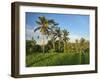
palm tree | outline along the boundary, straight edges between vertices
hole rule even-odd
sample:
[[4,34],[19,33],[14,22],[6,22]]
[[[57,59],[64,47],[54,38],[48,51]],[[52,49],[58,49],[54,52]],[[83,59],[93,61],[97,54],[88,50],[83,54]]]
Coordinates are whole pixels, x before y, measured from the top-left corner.
[[66,51],[67,43],[69,39],[68,34],[69,36],[69,32],[66,30],[61,31],[63,32],[63,37],[64,49],[64,54]]
[[85,46],[86,40],[83,38],[81,38],[80,41],[80,46],[81,58],[81,64],[84,64],[85,62]]
[[38,26],[34,31],[34,32],[38,30],[40,30],[40,31],[42,35],[43,43],[42,47],[43,45],[43,54],[45,50],[45,49],[44,45],[45,47],[44,43],[45,45],[44,39],[45,35],[47,35],[51,29],[50,30],[50,25],[52,25],[52,20],[49,20],[44,17],[45,16],[40,16],[39,18],[38,16],[38,21],[35,22],[39,25]]
[[76,53],[78,53],[79,47],[79,42],[77,38],[75,41],[75,45]]
[[58,27],[56,27],[55,32],[56,39],[57,37],[59,40],[59,53],[60,51],[61,46],[60,46],[62,33],[61,32],[60,28]]
[[53,19],[52,22],[51,31],[49,31],[50,33],[50,35],[49,35],[51,38],[54,51],[55,51],[55,41],[57,37],[57,35],[56,31],[55,31],[58,26],[58,22],[57,24]]
[[55,42],[57,37],[55,36],[57,35],[52,34],[51,38],[52,37],[51,39],[53,47],[53,51],[57,50],[55,48]]
[[84,49],[85,40],[86,39],[82,38],[80,40],[80,52],[82,53]]

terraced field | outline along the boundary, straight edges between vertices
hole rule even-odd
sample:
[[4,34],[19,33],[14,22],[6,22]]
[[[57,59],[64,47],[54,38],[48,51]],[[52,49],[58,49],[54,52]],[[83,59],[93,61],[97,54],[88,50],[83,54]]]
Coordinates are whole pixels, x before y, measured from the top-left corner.
[[31,54],[26,56],[26,67],[34,67],[39,66],[37,67],[42,66],[54,66],[69,65],[76,65],[85,64],[89,64],[89,53],[82,54],[80,53],[43,53],[45,54],[41,53],[31,53]]

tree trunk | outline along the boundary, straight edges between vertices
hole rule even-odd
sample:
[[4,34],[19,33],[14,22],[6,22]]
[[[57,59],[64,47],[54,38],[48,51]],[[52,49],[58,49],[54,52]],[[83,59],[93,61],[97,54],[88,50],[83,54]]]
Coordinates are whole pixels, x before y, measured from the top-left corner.
[[59,53],[60,51],[60,37],[59,39]]
[[43,37],[43,45],[42,43],[43,49],[43,54],[45,51],[44,40],[44,35],[42,35]]
[[66,42],[64,40],[64,53],[66,53]]
[[53,38],[53,48],[55,52],[55,43]]
[[75,46],[76,48],[76,53],[78,53],[78,44],[77,42]]

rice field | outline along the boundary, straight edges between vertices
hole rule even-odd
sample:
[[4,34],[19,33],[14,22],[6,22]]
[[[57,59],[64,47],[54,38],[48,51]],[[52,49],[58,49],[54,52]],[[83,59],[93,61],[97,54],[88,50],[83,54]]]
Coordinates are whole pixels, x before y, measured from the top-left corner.
[[85,64],[89,64],[89,53],[81,54],[83,53],[58,53],[54,52],[56,53],[43,53],[45,54],[41,53],[31,53],[30,55],[26,55],[26,67],[34,67],[49,66],[54,66],[69,65],[78,65]]

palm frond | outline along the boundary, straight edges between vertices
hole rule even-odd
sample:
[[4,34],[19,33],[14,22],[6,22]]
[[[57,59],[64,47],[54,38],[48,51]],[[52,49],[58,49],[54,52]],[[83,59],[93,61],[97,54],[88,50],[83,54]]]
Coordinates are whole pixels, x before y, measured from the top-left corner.
[[40,21],[36,21],[37,24],[40,25],[41,25],[41,22]]
[[44,23],[45,20],[46,22],[46,18],[43,16],[39,16],[41,17],[38,17],[40,22]]
[[41,29],[41,27],[37,27],[34,31],[35,32],[40,29]]

